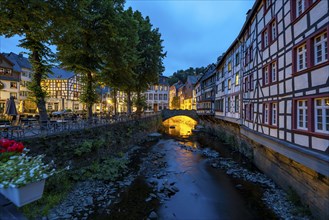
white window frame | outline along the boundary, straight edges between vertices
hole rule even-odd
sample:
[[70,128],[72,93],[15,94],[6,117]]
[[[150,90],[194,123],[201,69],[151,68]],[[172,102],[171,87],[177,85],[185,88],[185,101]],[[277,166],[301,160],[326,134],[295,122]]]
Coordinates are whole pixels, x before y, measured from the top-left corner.
[[264,106],[264,124],[269,124],[269,103],[265,103]]
[[269,84],[269,68],[267,65],[264,69],[264,83],[265,85]]
[[271,124],[273,125],[277,125],[277,103],[272,103],[272,111],[271,109],[272,115],[272,119]]
[[271,25],[271,34],[272,40],[275,40],[277,36],[277,32],[276,23],[274,20]]
[[267,28],[264,32],[264,48],[268,46],[269,44],[268,32]]
[[[318,98],[314,100],[314,114],[315,132],[328,133],[329,129],[329,121],[327,121],[327,119],[329,112],[329,98]],[[318,124],[319,126],[319,121],[322,125],[322,129],[319,129]],[[318,111],[319,110],[321,110],[321,114],[319,116]],[[317,105],[317,101],[320,101],[320,105]],[[320,118],[320,122],[319,120]]]
[[296,3],[296,15],[297,17],[301,15],[305,10],[305,0],[297,0]]
[[[304,130],[308,130],[308,108],[307,103],[308,105],[308,100],[298,100],[297,103],[297,129]],[[301,127],[300,125],[301,123]]]
[[276,82],[277,80],[277,66],[276,62],[273,62],[271,65],[271,82]]
[[314,38],[314,61],[315,65],[322,63],[328,60],[328,41],[327,34],[326,32],[319,35]]
[[297,71],[299,71],[303,70],[307,68],[307,52],[306,43],[302,45],[298,47],[297,47],[296,51],[297,55]]

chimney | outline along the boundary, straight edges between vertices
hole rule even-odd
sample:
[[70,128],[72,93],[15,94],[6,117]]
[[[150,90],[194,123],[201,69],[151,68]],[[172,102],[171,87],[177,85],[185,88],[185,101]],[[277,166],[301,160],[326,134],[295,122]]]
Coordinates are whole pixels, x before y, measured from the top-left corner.
[[246,18],[248,18],[249,12],[250,14],[251,9],[249,9],[246,14]]

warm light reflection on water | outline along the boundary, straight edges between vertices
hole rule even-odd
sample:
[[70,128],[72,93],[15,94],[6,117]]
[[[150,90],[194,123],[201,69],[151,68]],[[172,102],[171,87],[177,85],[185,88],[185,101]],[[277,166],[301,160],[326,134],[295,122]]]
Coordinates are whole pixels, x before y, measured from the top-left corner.
[[166,133],[167,133],[174,136],[183,137],[187,137],[191,135],[192,135],[192,128],[193,130],[196,124],[197,126],[197,122],[193,119],[189,117],[185,116],[177,116],[170,118],[163,122],[163,124],[165,127]]

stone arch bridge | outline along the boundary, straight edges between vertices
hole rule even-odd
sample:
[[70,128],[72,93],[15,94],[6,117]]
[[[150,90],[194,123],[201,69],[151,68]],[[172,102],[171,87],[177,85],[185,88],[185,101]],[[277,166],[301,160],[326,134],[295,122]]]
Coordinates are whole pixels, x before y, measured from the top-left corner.
[[162,120],[164,121],[172,117],[177,116],[187,116],[197,121],[199,118],[195,110],[172,110],[166,109],[161,111],[162,116]]

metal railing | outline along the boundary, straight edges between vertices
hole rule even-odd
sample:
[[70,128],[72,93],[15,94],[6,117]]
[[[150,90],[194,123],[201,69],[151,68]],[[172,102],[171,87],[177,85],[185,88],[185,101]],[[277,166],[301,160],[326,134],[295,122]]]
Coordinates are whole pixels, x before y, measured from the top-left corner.
[[144,113],[140,115],[133,114],[129,115],[119,115],[108,117],[95,117],[91,119],[83,119],[79,118],[75,119],[62,119],[42,121],[38,121],[34,119],[27,120],[23,120],[17,125],[6,125],[1,127],[0,134],[0,138],[21,139],[31,137],[40,136],[44,136],[63,133],[66,132],[85,129],[107,125],[118,123],[122,122],[133,121],[143,118],[154,116],[160,114],[160,112],[156,113]]

